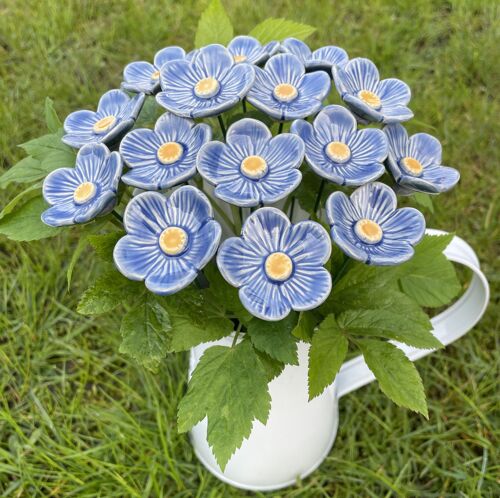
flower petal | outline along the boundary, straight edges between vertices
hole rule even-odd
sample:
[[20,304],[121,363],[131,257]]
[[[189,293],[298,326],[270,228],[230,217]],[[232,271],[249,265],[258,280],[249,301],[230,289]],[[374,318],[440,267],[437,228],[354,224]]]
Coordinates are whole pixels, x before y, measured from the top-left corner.
[[[356,96],[348,93],[347,93],[342,96],[342,98],[349,108],[355,115],[357,119],[362,123],[360,124],[366,124],[370,122],[384,122],[384,114],[380,111],[375,110]],[[363,122],[363,120],[367,122]]]
[[294,55],[299,58],[302,63],[305,64],[307,60],[311,58],[311,51],[309,47],[303,42],[295,38],[291,37],[284,40],[281,45],[281,50],[284,52],[290,53]]
[[49,204],[54,205],[70,202],[73,203],[73,196],[75,189],[79,186],[81,182],[74,168],[60,168],[49,173],[46,177],[43,183],[42,193],[44,198]]
[[303,76],[298,87],[300,96],[298,97],[303,100],[305,97],[314,98],[319,101],[322,101],[329,93],[331,84],[330,79],[327,73],[323,71],[317,71],[312,73],[308,73]]
[[366,218],[381,224],[392,215],[397,206],[397,200],[396,195],[392,189],[388,186],[379,182],[375,182],[363,186],[357,189],[351,194],[350,199],[352,203],[356,208],[359,213],[361,218]]
[[349,144],[351,136],[357,131],[357,123],[355,117],[344,107],[337,105],[329,105],[324,108],[316,117],[314,121],[314,130],[319,141],[325,146],[331,141],[338,141]]
[[383,116],[382,120],[384,124],[397,123],[410,120],[414,116],[413,112],[408,107],[396,105],[397,106],[387,106],[383,107],[381,112]]
[[287,238],[283,241],[286,253],[291,257],[294,262],[301,265],[316,266],[324,265],[329,259],[331,252],[331,243],[329,234],[320,224],[312,221],[302,221],[292,226],[291,230],[287,233]]
[[156,192],[144,192],[134,197],[128,204],[125,210],[124,217],[124,227],[129,234],[142,238],[153,238],[156,240],[165,227],[169,225],[167,213],[168,207],[168,202],[165,196]]
[[272,134],[267,126],[263,122],[250,118],[245,118],[235,122],[229,128],[226,137],[226,143],[235,148],[240,148],[244,150],[246,155],[260,155],[265,147],[267,146],[272,137]]
[[85,134],[83,135],[93,134],[92,130],[94,125],[99,119],[95,112],[87,110],[80,110],[70,113],[66,118],[63,125],[64,129],[67,134]]
[[264,45],[263,48],[269,57],[274,55],[279,49],[280,48],[280,44],[277,40],[273,40]]
[[129,64],[124,68],[124,74],[123,72],[124,82],[121,84],[123,89],[131,91],[138,91],[148,93],[153,92],[159,85],[159,81],[152,78],[152,77],[156,70],[154,66],[148,62],[142,61],[137,61]]
[[189,245],[189,251],[186,257],[189,257],[190,261],[196,269],[200,270],[210,261],[217,251],[221,236],[221,227],[219,223],[213,219],[206,222],[201,229],[192,234],[192,240]]
[[325,70],[330,69],[334,65],[341,67],[345,67],[349,59],[345,49],[330,45],[319,48],[312,53],[310,59],[306,64],[307,69],[323,69]]
[[283,133],[271,139],[268,143],[266,148],[260,152],[265,159],[270,169],[270,174],[279,171],[298,168],[302,163],[304,157],[305,149],[304,143],[297,135],[289,133]]
[[398,265],[412,258],[414,254],[414,249],[408,242],[399,240],[387,240],[380,244],[367,246],[367,259],[364,261],[368,264],[380,266],[389,266]]
[[66,226],[74,224],[75,211],[79,208],[71,201],[63,203],[54,205],[42,213],[41,218],[44,224],[54,227]]
[[221,183],[232,182],[240,178],[239,168],[241,161],[226,144],[216,141],[206,143],[202,146],[198,154],[197,161],[197,168],[200,174],[209,182],[215,186]]
[[389,155],[391,155],[395,161],[399,161],[401,158],[405,157],[408,153],[408,134],[405,128],[400,124],[392,124],[384,126],[383,131],[386,135],[388,140],[389,151]]
[[206,46],[201,49],[194,62],[194,68],[196,73],[199,77],[199,79],[210,77],[212,77],[218,80],[223,80],[228,72],[234,64],[233,58],[229,52],[224,46],[217,44],[212,44]]
[[358,165],[366,165],[383,162],[386,158],[388,153],[388,146],[386,136],[381,130],[373,128],[367,128],[358,131],[352,138],[349,144],[352,156],[352,161]]
[[168,201],[169,205],[168,213],[166,218],[169,224],[182,227],[187,229],[191,232],[195,232],[207,221],[213,218],[213,209],[208,199],[205,194],[196,188],[188,185],[179,188],[173,192]]
[[288,83],[297,86],[305,72],[305,69],[303,64],[299,58],[289,53],[284,53],[282,54],[278,54],[269,59],[265,65],[264,70],[273,84],[275,86],[281,83]]
[[125,136],[120,145],[120,152],[129,168],[156,166],[158,162],[157,157],[157,152],[161,144],[157,134],[151,130],[142,128],[133,130]]
[[365,58],[354,58],[348,62],[344,69],[345,79],[344,83],[350,93],[355,94],[361,90],[368,90],[373,92],[377,91],[380,78],[378,70],[374,63],[370,60]]
[[79,206],[75,213],[74,220],[75,223],[85,223],[99,216],[107,214],[113,209],[116,203],[116,192],[108,189],[105,189],[100,191],[96,197],[90,201],[84,204]]
[[261,189],[258,183],[245,177],[238,175],[239,176],[230,182],[225,181],[216,186],[214,193],[217,198],[234,205],[242,207],[252,207],[257,206],[261,199]]
[[269,207],[259,209],[250,215],[245,222],[242,229],[242,236],[246,242],[257,250],[265,251],[268,253],[279,251],[283,249],[282,244],[282,239],[286,237],[288,231],[291,225],[289,220],[283,212],[275,208]]
[[408,85],[404,82],[395,78],[390,78],[380,81],[378,87],[378,95],[382,102],[382,106],[387,105],[391,106],[400,105],[406,106],[411,98],[411,91]]
[[418,160],[424,167],[432,165],[440,165],[442,160],[442,148],[440,142],[434,137],[425,133],[418,133],[410,137],[408,147],[408,155]]
[[117,89],[113,89],[103,94],[99,101],[98,105],[97,114],[99,119],[109,116],[119,116],[124,107],[125,107],[130,103],[130,99],[126,93],[122,91]]
[[236,37],[228,44],[227,48],[233,57],[238,56],[245,56],[246,58],[244,62],[255,64],[259,64],[268,58],[268,53],[262,46],[258,40],[250,36],[241,35]]
[[460,178],[459,172],[453,168],[442,166],[437,166],[433,165],[425,168],[420,177],[415,177],[408,175],[401,175],[399,182],[400,185],[409,189],[410,189],[410,194],[416,191],[432,194],[436,194],[448,191],[456,185]]
[[398,209],[387,219],[380,225],[383,231],[383,238],[384,242],[388,239],[401,240],[413,245],[419,242],[423,237],[425,233],[425,219],[421,212],[413,208],[409,207]]
[[257,184],[259,192],[259,202],[266,204],[273,204],[283,199],[298,187],[302,179],[302,173],[297,169],[282,169],[278,171],[271,171],[266,178],[266,181],[262,181]]
[[338,226],[341,231],[348,231],[352,229],[354,223],[362,217],[356,206],[351,201],[348,196],[341,192],[338,191],[331,194],[327,200],[326,205],[326,210],[328,221],[331,226]]
[[147,276],[145,280],[146,287],[152,292],[159,295],[170,295],[175,293],[186,287],[196,279],[197,275],[197,270],[191,264],[187,258],[177,257],[171,257],[165,256]]
[[170,46],[162,49],[157,52],[154,57],[154,64],[156,68],[161,69],[164,64],[171,61],[176,60],[180,60],[185,59],[186,54],[184,49],[178,46]]
[[282,293],[295,311],[305,311],[313,309],[322,304],[330,294],[332,286],[332,281],[330,273],[323,267],[299,267],[294,272],[293,276],[282,284],[281,289]]
[[104,144],[87,144],[81,148],[77,155],[75,168],[77,178],[82,182],[90,181],[96,183],[101,176],[101,169],[103,169],[106,161],[110,154],[109,150]]

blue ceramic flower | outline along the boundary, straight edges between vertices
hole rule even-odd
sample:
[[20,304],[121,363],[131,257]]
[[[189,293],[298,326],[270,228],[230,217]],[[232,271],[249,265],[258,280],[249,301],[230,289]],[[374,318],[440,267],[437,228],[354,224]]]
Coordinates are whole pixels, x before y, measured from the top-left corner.
[[131,280],[144,281],[147,288],[156,294],[167,295],[177,292],[194,281],[198,273],[210,260],[216,252],[221,234],[221,227],[213,218],[213,210],[206,196],[193,186],[184,186],[174,191],[168,199],[160,192],[146,192],[138,195],[129,202],[124,215],[124,224],[127,234],[119,240],[114,249],[114,261],[120,272]]
[[413,246],[421,240],[425,231],[425,218],[418,210],[411,208],[396,209],[397,205],[396,193],[387,185],[377,182],[364,185],[353,192],[350,197],[341,192],[335,192],[330,195],[326,205],[327,215],[331,228],[331,235],[333,240],[345,254],[356,260],[375,265],[397,265],[410,259],[414,253]]
[[358,186],[379,178],[385,171],[382,163],[387,156],[387,141],[382,130],[371,128],[358,130],[356,119],[346,108],[336,105],[331,105],[324,108],[317,116],[312,124],[304,120],[297,120],[293,122],[290,131],[297,134],[303,139],[306,149],[306,161],[317,174],[336,184],[350,186]]
[[236,122],[229,127],[226,138],[226,144],[216,141],[209,142],[202,147],[198,156],[198,170],[205,180],[216,186],[214,194],[218,198],[235,205],[243,207],[256,206],[260,203],[274,203],[285,197],[299,185],[302,176],[298,168],[302,162],[304,154],[304,144],[300,138],[292,134],[284,133],[273,138],[268,128],[261,122],[254,119],[246,118]]
[[232,56],[226,48],[221,45],[213,44],[200,49],[194,56],[191,61],[179,60],[168,62],[162,67],[160,78],[162,90],[156,97],[158,103],[169,111],[179,116],[195,118],[217,115],[232,107],[246,95],[254,80],[254,68],[251,64],[235,63]]
[[120,152],[127,166],[132,169],[122,176],[122,181],[126,184],[146,190],[162,190],[186,181],[196,173],[196,158],[201,146],[211,139],[211,127],[206,124],[196,124],[191,120],[166,113],[156,121],[155,130],[145,129],[134,129],[125,136],[120,145]]
[[276,53],[279,47],[279,42],[275,41],[271,41],[263,46],[258,40],[250,36],[237,36],[228,44],[227,48],[236,63],[245,62],[257,65],[265,62],[270,57]]
[[111,144],[119,140],[126,132],[132,128],[144,103],[145,95],[141,93],[131,98],[123,91],[115,89],[107,92],[100,99],[97,111],[83,110],[76,111],[68,115],[64,123],[64,129],[66,133],[62,138],[63,142],[72,147],[79,148],[86,144],[95,143]]
[[325,46],[313,51],[303,42],[295,38],[286,38],[281,45],[281,52],[290,53],[298,57],[305,66],[306,70],[314,71],[315,70],[324,70],[330,72],[333,66],[336,65],[343,68],[348,62],[348,55],[344,49],[334,46]]
[[321,71],[305,74],[304,64],[293,54],[277,54],[269,59],[263,70],[256,67],[255,82],[248,95],[247,99],[253,106],[278,120],[288,120],[306,117],[317,112],[321,107],[322,101],[327,95],[330,89],[330,79],[327,73]]
[[160,69],[165,63],[173,60],[184,59],[186,56],[184,49],[177,46],[169,46],[159,51],[155,54],[153,64],[145,61],[136,61],[129,64],[124,68],[122,87],[123,89],[134,92],[141,92],[147,94],[155,94],[160,88]]
[[403,81],[393,78],[380,80],[378,69],[372,61],[364,58],[354,58],[343,68],[334,66],[332,71],[336,87],[342,99],[356,115],[370,122],[394,123],[408,120],[413,117],[413,113],[407,106],[411,96],[410,88]]
[[116,194],[122,170],[122,161],[118,152],[110,152],[104,144],[87,144],[78,151],[75,168],[60,168],[48,174],[43,183],[43,198],[52,206],[41,214],[41,218],[44,223],[54,227],[88,222],[98,216],[107,214],[114,208],[116,201]]
[[441,165],[442,148],[440,142],[434,137],[425,133],[418,133],[410,137],[404,127],[399,124],[394,124],[383,127],[389,143],[388,167],[398,185],[411,191],[418,191],[432,194],[436,194],[447,191],[454,187],[459,180],[460,174],[456,169]]
[[328,261],[331,251],[331,242],[327,232],[320,224],[312,221],[304,221],[292,225],[286,215],[276,208],[266,207],[258,210],[249,216],[242,229],[242,236],[227,239],[222,243],[217,258],[217,263],[221,273],[230,284],[239,288],[239,296],[242,303],[249,312],[260,319],[273,321],[282,319],[288,315],[291,310],[302,311],[313,309],[321,304],[329,295],[332,285],[330,273],[322,266]]

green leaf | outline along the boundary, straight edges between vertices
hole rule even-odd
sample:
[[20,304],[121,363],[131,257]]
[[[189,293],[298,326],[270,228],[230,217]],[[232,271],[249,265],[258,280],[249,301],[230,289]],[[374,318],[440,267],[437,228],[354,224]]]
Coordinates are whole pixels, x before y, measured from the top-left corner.
[[313,211],[321,182],[320,178],[310,170],[303,171],[302,180],[298,188],[294,191],[294,195],[299,202],[302,209],[311,213]]
[[54,108],[52,99],[50,97],[46,97],[44,110],[45,114],[45,118],[47,126],[50,132],[55,133],[63,126]]
[[461,288],[453,264],[444,256],[443,252],[453,238],[453,234],[439,236],[427,236],[415,247],[415,254],[413,258],[399,267],[400,284],[402,291],[413,299],[420,305],[426,307],[437,307],[446,305],[459,293]]
[[32,198],[36,196],[40,196],[40,192],[41,184],[38,183],[30,186],[18,194],[6,204],[0,213],[0,218],[2,218],[6,215],[12,212],[22,200],[26,200],[26,197]]
[[428,413],[424,389],[420,376],[414,365],[399,348],[388,342],[370,339],[364,339],[357,342],[364,356],[366,363],[375,376],[382,391],[393,401],[399,406],[402,406],[423,414],[428,419]]
[[308,386],[309,384],[309,400],[321,394],[325,388],[332,384],[346,356],[348,348],[348,340],[343,334],[336,321],[334,315],[328,315],[320,325],[313,337],[309,353]]
[[38,196],[29,201],[18,209],[8,214],[0,220],[0,234],[6,235],[9,239],[17,241],[32,241],[55,236],[62,231],[62,227],[55,228],[45,225],[41,220],[41,213],[48,208],[42,197]]
[[195,37],[195,47],[199,48],[206,45],[216,43],[227,45],[233,37],[233,27],[221,1],[222,0],[211,0],[208,6],[202,14],[199,21]]
[[258,39],[263,44],[274,40],[281,41],[289,37],[293,37],[303,41],[316,31],[315,27],[306,24],[300,23],[282,18],[268,18],[253,28],[248,34]]
[[77,311],[81,314],[86,315],[96,315],[108,312],[114,309],[128,300],[134,300],[143,292],[143,287],[141,283],[132,281],[123,276],[116,269],[112,268],[107,270],[97,278],[93,285],[86,290],[83,294],[78,305]]
[[161,361],[166,355],[168,351],[168,334],[171,328],[168,314],[166,310],[157,302],[155,297],[148,293],[144,293],[140,304],[130,310],[123,318],[120,331],[122,336],[122,342],[119,349],[120,353],[128,355],[144,367],[153,371],[157,370]]
[[66,145],[60,140],[64,133],[65,132],[61,129],[56,133],[47,134],[29,141],[20,145],[21,148],[28,154],[41,161],[47,157],[51,152],[58,151],[62,151],[75,155],[73,149]]
[[255,350],[258,357],[267,374],[268,382],[272,381],[276,377],[281,374],[286,365],[282,362],[278,361],[267,354],[259,350]]
[[113,262],[113,251],[115,246],[119,239],[125,235],[125,232],[121,230],[100,234],[93,234],[88,236],[88,240],[90,244],[100,259],[106,262]]
[[321,319],[321,315],[313,310],[310,311],[300,312],[298,321],[296,325],[291,332],[293,336],[297,338],[306,342],[310,342],[315,328]]
[[251,340],[255,348],[266,353],[273,358],[283,363],[297,365],[298,363],[297,343],[296,338],[292,335],[292,331],[295,327],[297,323],[297,315],[291,312],[287,317],[279,321],[264,321],[254,317],[247,325],[247,333]]
[[422,193],[415,193],[414,195],[413,193],[413,198],[418,205],[428,210],[432,213],[434,213],[434,208],[432,199],[430,195]]
[[48,172],[52,171],[59,168],[66,167],[74,167],[76,160],[76,156],[72,150],[52,150],[45,155],[41,161],[41,165],[44,170]]
[[0,176],[0,188],[5,188],[12,183],[29,183],[34,182],[43,178],[52,170],[46,170],[46,165],[34,158],[30,156],[23,159],[7,170],[4,174]]
[[187,393],[180,403],[178,411],[178,432],[186,432],[207,416],[208,420],[207,440],[221,469],[225,469],[227,463],[234,452],[250,434],[254,420],[258,420],[266,425],[271,403],[266,372],[249,341],[244,340],[234,347],[213,346],[206,350],[195,369],[189,384]]

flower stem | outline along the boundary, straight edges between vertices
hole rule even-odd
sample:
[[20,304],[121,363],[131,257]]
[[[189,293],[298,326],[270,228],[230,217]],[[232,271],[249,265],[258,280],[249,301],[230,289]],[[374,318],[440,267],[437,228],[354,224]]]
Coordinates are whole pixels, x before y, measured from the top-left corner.
[[278,134],[281,134],[283,130],[284,125],[284,121],[280,121],[278,130]]
[[242,105],[243,113],[246,113],[247,111],[246,101],[244,98],[242,101]]
[[233,347],[236,345],[237,341],[238,338],[241,331],[242,325],[243,325],[241,321],[240,321],[235,332],[235,334],[232,343],[231,347]]
[[235,234],[238,235],[241,233],[242,223],[241,213],[241,209],[236,206],[231,204],[231,207],[234,224]]
[[111,211],[111,213],[114,217],[115,218],[121,223],[119,224],[123,224],[123,217],[115,210]]
[[293,217],[295,205],[296,198],[293,195],[292,197],[290,209],[290,213],[289,216],[290,222],[294,223],[293,222]]
[[317,197],[315,203],[313,211],[314,214],[317,214],[323,192],[326,182],[324,179],[321,182]]
[[217,117],[218,117],[218,119],[222,134],[223,134],[224,140],[226,137],[226,129],[222,115],[219,114]]
[[208,280],[204,274],[202,270],[200,270],[197,275],[196,279],[195,280],[196,286],[200,289],[204,289],[209,287],[209,283]]
[[[225,212],[221,206],[214,200],[210,198],[212,202],[211,203],[212,205],[220,216],[232,231],[236,234],[237,233],[234,224],[230,218]],[[208,196],[206,192],[204,193]]]

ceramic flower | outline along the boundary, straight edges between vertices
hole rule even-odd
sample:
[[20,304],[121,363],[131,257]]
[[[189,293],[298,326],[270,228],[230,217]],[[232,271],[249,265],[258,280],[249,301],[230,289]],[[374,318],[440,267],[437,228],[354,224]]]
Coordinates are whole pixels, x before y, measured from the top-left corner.
[[126,132],[132,128],[144,103],[145,95],[141,93],[130,98],[125,92],[116,89],[106,92],[100,99],[96,112],[88,110],[79,110],[68,115],[64,123],[64,129],[66,133],[61,139],[64,143],[75,148],[79,148],[86,144],[95,143],[111,144],[119,140]]
[[432,194],[436,194],[447,191],[454,187],[460,178],[459,173],[456,169],[441,165],[442,148],[440,142],[434,137],[425,133],[418,133],[410,137],[404,127],[399,124],[394,124],[383,127],[389,143],[388,167],[398,185],[411,191],[418,191]]
[[226,48],[221,45],[213,44],[200,49],[193,57],[191,61],[179,60],[168,62],[162,67],[160,78],[162,90],[156,97],[158,103],[169,111],[179,116],[195,118],[210,116],[219,114],[235,105],[239,101],[244,98],[254,81],[254,67],[249,64],[235,63],[232,56]]
[[119,240],[114,249],[114,261],[120,272],[131,280],[144,281],[147,288],[156,294],[167,295],[177,292],[194,281],[198,273],[210,260],[216,252],[221,234],[221,227],[213,218],[213,210],[206,196],[193,186],[184,186],[174,191],[168,199],[160,192],[146,192],[138,195],[129,202],[124,215],[124,226],[127,234]]
[[227,48],[236,63],[245,62],[256,65],[264,62],[277,52],[279,46],[279,42],[273,41],[263,45],[256,39],[250,36],[237,36],[228,44]]
[[247,99],[253,106],[278,120],[288,120],[306,117],[317,112],[320,108],[323,100],[327,95],[330,89],[330,79],[326,72],[321,71],[305,74],[305,68],[299,58],[292,54],[277,54],[269,59],[263,70],[256,67],[255,82],[248,95]]
[[348,55],[344,49],[334,46],[325,46],[313,51],[303,42],[295,38],[287,38],[282,43],[280,48],[282,52],[290,53],[298,57],[305,66],[306,70],[324,70],[330,72],[334,65],[344,67],[348,61]]
[[131,169],[122,176],[122,181],[127,184],[145,190],[162,190],[186,181],[196,173],[196,158],[201,146],[211,139],[211,127],[206,124],[196,124],[191,120],[166,113],[156,121],[154,130],[146,129],[134,129],[125,136],[120,145],[120,152],[127,166]]
[[98,216],[107,214],[114,208],[116,201],[116,194],[122,170],[122,161],[120,155],[116,152],[110,152],[104,144],[89,144],[84,146],[78,151],[75,168],[60,168],[48,174],[43,183],[43,197],[51,207],[42,213],[41,218],[44,223],[54,227],[88,222]]
[[313,309],[321,304],[330,293],[332,284],[330,273],[322,266],[328,261],[331,251],[331,242],[327,232],[320,224],[312,221],[304,221],[292,225],[284,213],[275,208],[268,207],[259,209],[248,217],[244,224],[241,237],[229,238],[222,243],[217,258],[217,263],[221,273],[230,284],[239,288],[239,296],[242,303],[249,312],[260,319],[273,321],[282,319],[288,315],[291,310],[302,311]]
[[397,265],[409,260],[414,254],[413,246],[421,240],[425,231],[425,218],[418,210],[409,207],[398,209],[396,195],[392,189],[386,185],[378,182],[373,182],[365,185],[355,190],[350,197],[341,192],[335,192],[331,194],[327,201],[326,207],[327,215],[331,228],[331,235],[333,240],[345,254],[356,260],[375,265]]
[[285,197],[299,185],[302,175],[298,169],[304,157],[304,145],[300,138],[292,134],[284,133],[273,138],[268,128],[261,122],[254,119],[247,118],[236,122],[229,127],[226,137],[226,143],[215,141],[209,142],[202,147],[198,156],[198,170],[204,179],[216,187],[214,193],[218,198],[235,205],[245,207],[256,206],[260,203],[274,203]]
[[334,66],[332,71],[336,87],[342,99],[356,115],[370,122],[394,123],[408,120],[413,117],[413,113],[407,106],[411,96],[410,88],[403,81],[393,78],[380,80],[378,69],[372,61],[364,58],[355,58],[348,62],[344,68]]
[[163,64],[172,60],[183,59],[186,57],[184,49],[177,46],[169,46],[159,51],[155,54],[153,64],[145,61],[136,61],[129,64],[124,68],[122,87],[123,89],[134,92],[141,92],[147,94],[155,94],[160,88],[160,70]]
[[356,119],[346,108],[336,105],[331,105],[324,108],[317,116],[312,124],[304,120],[297,120],[293,122],[290,131],[300,136],[305,144],[306,161],[317,174],[336,184],[350,186],[359,186],[378,178],[385,172],[383,162],[387,156],[387,141],[382,130],[371,128],[358,130]]

